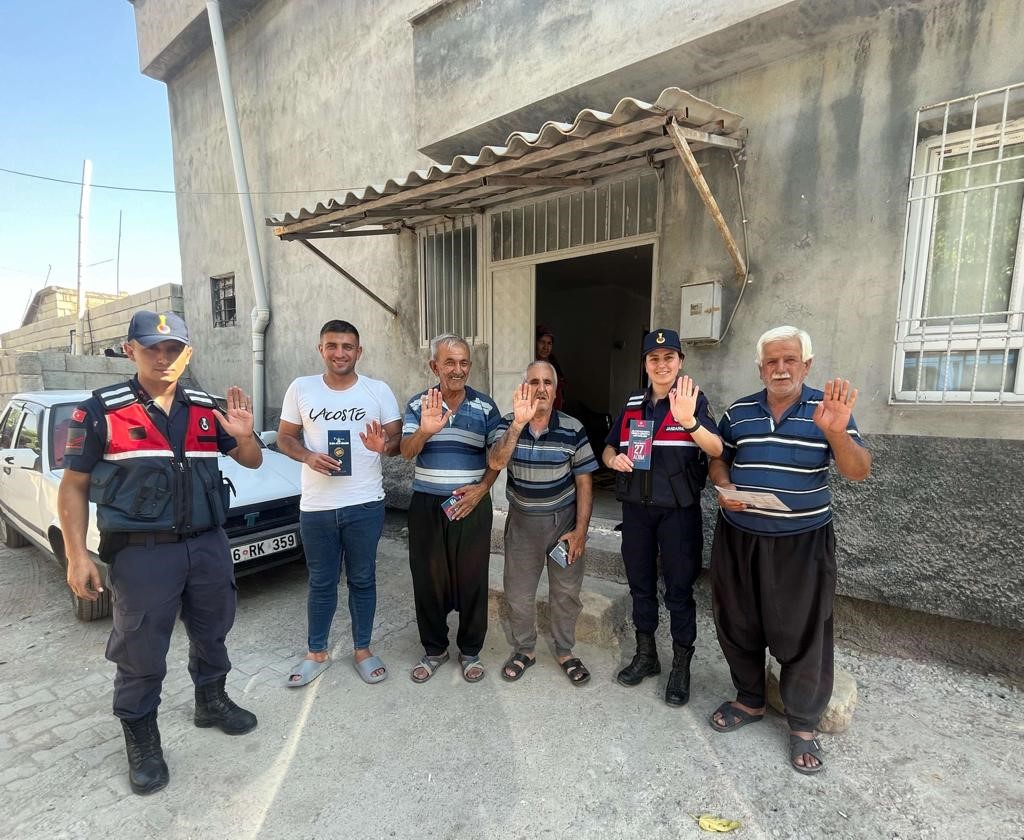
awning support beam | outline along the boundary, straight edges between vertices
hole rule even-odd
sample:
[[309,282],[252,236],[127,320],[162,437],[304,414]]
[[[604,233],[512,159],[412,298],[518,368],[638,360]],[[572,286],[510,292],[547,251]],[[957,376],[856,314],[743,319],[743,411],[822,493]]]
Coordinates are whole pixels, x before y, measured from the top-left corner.
[[736,276],[741,285],[745,281],[747,274],[747,266],[728,225],[710,188],[688,144],[687,132],[673,121],[667,124],[666,129],[673,142],[685,168],[721,235],[735,268]]
[[330,230],[301,234],[285,234],[279,238],[286,241],[297,239],[314,239],[337,238],[368,236],[397,235],[402,231],[398,228],[386,228],[388,229]]
[[398,317],[398,310],[387,303],[359,281],[352,275],[321,251],[303,238],[299,238],[293,241],[297,241],[313,253],[352,283],[386,310],[394,317]]

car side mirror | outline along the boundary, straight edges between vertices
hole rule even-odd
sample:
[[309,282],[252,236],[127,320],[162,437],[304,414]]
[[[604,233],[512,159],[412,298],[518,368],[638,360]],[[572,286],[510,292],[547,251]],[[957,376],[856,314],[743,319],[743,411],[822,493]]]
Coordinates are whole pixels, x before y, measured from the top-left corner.
[[4,468],[13,468],[34,470],[37,467],[39,456],[33,451],[24,447],[24,449],[8,449],[0,450],[0,465]]
[[277,442],[278,434],[276,430],[270,430],[266,431],[258,432],[258,436],[267,447],[273,446]]

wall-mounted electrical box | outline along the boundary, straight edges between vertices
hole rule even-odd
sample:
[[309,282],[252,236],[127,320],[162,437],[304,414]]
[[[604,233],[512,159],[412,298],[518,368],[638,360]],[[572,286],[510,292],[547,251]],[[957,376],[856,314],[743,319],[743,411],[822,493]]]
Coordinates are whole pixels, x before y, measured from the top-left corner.
[[681,286],[680,337],[682,341],[719,341],[721,331],[722,285],[719,280],[705,282]]

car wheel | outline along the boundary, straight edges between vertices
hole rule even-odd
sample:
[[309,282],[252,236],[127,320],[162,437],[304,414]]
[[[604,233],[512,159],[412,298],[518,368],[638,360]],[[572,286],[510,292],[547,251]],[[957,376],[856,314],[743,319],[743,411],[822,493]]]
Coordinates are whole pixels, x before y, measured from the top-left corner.
[[95,602],[80,598],[69,590],[75,616],[79,621],[87,622],[109,617],[111,610],[110,591],[105,587]]
[[0,517],[0,535],[4,544],[10,548],[20,548],[28,545],[28,540],[19,532],[10,525],[4,517]]

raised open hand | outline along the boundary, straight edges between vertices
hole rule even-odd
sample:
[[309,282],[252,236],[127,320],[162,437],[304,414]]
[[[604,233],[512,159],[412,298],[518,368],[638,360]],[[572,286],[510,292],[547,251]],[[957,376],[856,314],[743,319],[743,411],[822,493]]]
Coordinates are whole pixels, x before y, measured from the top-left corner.
[[251,436],[253,432],[254,420],[252,412],[252,401],[240,387],[232,386],[228,388],[226,400],[227,406],[226,414],[215,408],[214,413],[222,429],[228,434],[237,439]]
[[385,450],[387,438],[382,425],[379,421],[375,420],[366,425],[366,429],[365,433],[360,433],[359,436],[364,446],[367,450],[382,454]]
[[669,393],[670,409],[676,423],[688,427],[692,427],[696,421],[695,417],[697,400],[699,389],[689,376],[684,376],[677,379],[676,385]]
[[448,421],[451,414],[450,410],[444,408],[440,388],[431,388],[421,398],[421,408],[420,427],[427,435],[433,435],[439,432]]
[[536,399],[536,388],[524,383],[515,388],[513,395],[513,403],[514,419],[517,424],[526,425],[535,417],[540,402]]
[[813,421],[825,434],[845,432],[849,423],[858,393],[856,388],[851,389],[849,381],[839,378],[825,382],[824,396],[813,414]]

